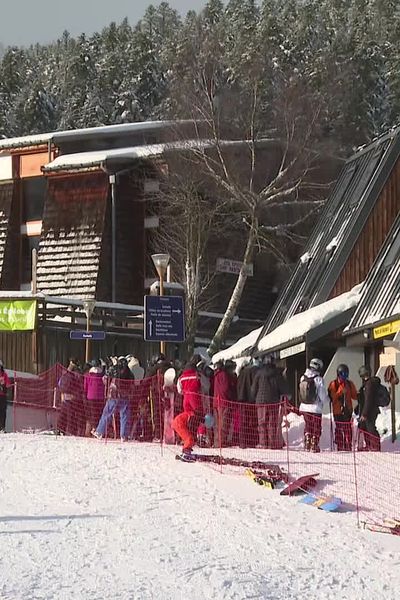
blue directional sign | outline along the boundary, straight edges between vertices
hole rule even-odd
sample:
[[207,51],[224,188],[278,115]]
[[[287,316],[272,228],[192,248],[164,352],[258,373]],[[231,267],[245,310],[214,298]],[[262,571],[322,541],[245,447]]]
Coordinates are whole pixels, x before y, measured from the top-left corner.
[[179,343],[185,341],[184,312],[184,307],[183,298],[179,296],[145,296],[145,320],[144,337],[146,341],[158,341]]
[[71,330],[69,336],[71,340],[87,340],[85,339],[96,341],[100,341],[104,340],[106,336],[106,332],[102,331],[93,331],[75,330]]

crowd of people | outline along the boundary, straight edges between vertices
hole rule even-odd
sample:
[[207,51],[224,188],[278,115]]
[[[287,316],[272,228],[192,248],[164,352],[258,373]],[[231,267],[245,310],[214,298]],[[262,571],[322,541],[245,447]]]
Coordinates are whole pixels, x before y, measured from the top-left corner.
[[[186,366],[178,381],[178,390],[183,394],[183,411],[175,418],[174,429],[183,440],[184,451],[190,452],[195,442],[199,424],[204,420],[204,414],[211,410],[213,417],[213,426],[210,435],[216,447],[238,445],[243,448],[250,447],[281,449],[285,444],[282,432],[283,420],[288,411],[298,412],[304,419],[304,450],[319,453],[322,428],[322,417],[325,407],[329,405],[335,425],[334,440],[338,451],[350,451],[353,446],[353,417],[358,419],[358,450],[380,450],[380,440],[375,421],[379,413],[380,399],[382,385],[378,377],[372,377],[370,367],[363,365],[359,370],[361,384],[358,390],[349,377],[349,367],[344,364],[337,365],[337,377],[326,386],[322,375],[324,367],[322,359],[313,358],[299,382],[299,408],[294,406],[289,392],[284,370],[276,366],[272,356],[265,356],[263,360],[256,358],[242,368],[237,376],[235,361],[229,360],[216,362],[213,371],[196,355]],[[212,405],[206,405],[199,400],[206,394],[212,397]],[[204,384],[206,378],[206,390]]]
[[[199,355],[194,355],[183,367],[177,360],[173,363],[160,353],[153,357],[145,370],[133,355],[94,360],[82,366],[73,357],[58,380],[59,407],[57,429],[66,435],[93,436],[99,439],[107,437],[119,437],[123,440],[155,441],[170,438],[165,432],[168,427],[173,438],[182,440],[184,452],[191,452],[195,444],[206,446],[280,449],[284,448],[283,424],[287,425],[286,417],[291,410],[304,418],[304,450],[319,453],[322,428],[322,414],[330,410],[335,427],[334,440],[338,451],[350,451],[353,447],[353,421],[358,420],[358,450],[380,450],[380,438],[375,424],[382,405],[382,388],[387,391],[366,365],[359,368],[361,383],[358,389],[349,376],[349,367],[344,364],[338,365],[335,379],[326,385],[323,376],[324,364],[317,356],[311,360],[299,382],[296,403],[290,393],[285,370],[277,366],[271,355],[253,359],[239,369],[234,360],[219,361],[212,365]],[[0,429],[5,420],[5,396],[9,380],[0,362]]]

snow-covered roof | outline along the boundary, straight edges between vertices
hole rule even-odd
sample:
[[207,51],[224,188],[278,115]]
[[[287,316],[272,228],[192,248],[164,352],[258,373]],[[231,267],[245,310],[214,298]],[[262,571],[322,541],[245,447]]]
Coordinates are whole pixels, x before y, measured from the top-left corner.
[[[264,330],[266,334],[272,332],[286,320],[300,311],[319,305],[329,298],[345,266],[349,261],[356,244],[365,229],[373,209],[381,196],[382,191],[400,156],[400,127],[372,142],[360,152],[349,158],[342,170],[336,184],[332,190],[306,246],[303,255],[296,265],[288,282],[282,289],[269,315]],[[387,223],[381,226],[384,233],[393,217],[388,214]]]
[[400,214],[399,214],[383,244],[377,257],[367,277],[360,302],[348,326],[344,331],[344,334],[350,334],[365,328],[375,327],[397,318],[400,314]]
[[[288,346],[294,341],[305,336],[308,332],[327,321],[339,315],[356,306],[359,301],[362,284],[358,284],[352,290],[319,305],[297,314],[293,316],[259,341],[257,350],[261,352],[266,352],[274,350],[284,346]],[[259,328],[252,331],[230,347],[214,355],[212,359],[214,363],[220,360],[235,359],[242,356],[249,349],[254,347],[261,332],[262,328]]]
[[240,339],[234,344],[228,348],[215,354],[212,358],[212,362],[215,363],[220,360],[234,359],[239,357],[250,348],[254,346],[260,333],[261,333],[262,327],[259,327]]
[[[194,139],[148,145],[144,145],[107,150],[93,151],[62,155],[43,167],[45,173],[68,170],[86,169],[98,167],[104,165],[109,161],[126,161],[144,158],[150,158],[160,156],[168,152],[191,150],[201,150],[213,146],[214,142],[210,140],[204,140]],[[246,141],[223,140],[220,145],[227,146],[244,145]]]
[[36,146],[47,144],[52,140],[53,133],[42,133],[44,134],[30,135],[21,137],[9,138],[0,139],[0,151],[9,149]]
[[114,159],[134,159],[147,158],[162,155],[167,144],[154,144],[117,149],[85,152],[61,155],[51,162],[43,167],[43,172],[53,172],[55,171],[98,167],[106,163],[107,160]]
[[301,338],[311,330],[334,317],[343,313],[357,305],[360,299],[360,291],[363,284],[357,284],[352,290],[305,311],[297,314],[293,316],[259,341],[258,346],[258,351],[269,351],[289,344],[295,340]]
[[56,144],[68,141],[80,137],[92,137],[133,133],[138,133],[157,129],[161,129],[188,122],[190,121],[149,121],[112,125],[54,132],[10,138],[0,139],[0,151],[6,149],[27,147],[40,145],[49,143],[50,141]]

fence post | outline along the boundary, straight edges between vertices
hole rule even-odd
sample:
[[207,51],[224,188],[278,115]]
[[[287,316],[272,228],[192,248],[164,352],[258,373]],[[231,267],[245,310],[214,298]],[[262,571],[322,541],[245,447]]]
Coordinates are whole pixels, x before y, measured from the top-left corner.
[[165,417],[164,410],[164,395],[163,382],[164,378],[159,369],[157,372],[158,394],[158,405],[159,417],[160,439],[160,453],[163,457],[163,449],[164,427],[164,421]]
[[16,407],[17,401],[17,385],[16,374],[14,371],[14,390],[13,407],[12,414],[13,424],[12,428],[14,433],[16,433],[16,417],[17,411]]
[[359,504],[358,485],[358,478],[357,467],[356,450],[354,446],[353,453],[353,466],[354,470],[355,492],[356,503],[357,521],[357,525],[360,529],[360,508]]
[[286,443],[287,465],[287,472],[289,476],[290,464],[290,458],[289,443],[289,439],[288,408],[288,400],[285,396],[283,411],[284,410],[285,419],[286,439]]

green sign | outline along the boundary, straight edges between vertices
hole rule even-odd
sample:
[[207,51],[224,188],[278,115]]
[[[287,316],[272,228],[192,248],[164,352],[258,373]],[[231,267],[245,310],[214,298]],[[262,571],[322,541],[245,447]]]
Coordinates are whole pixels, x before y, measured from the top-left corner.
[[0,301],[0,331],[15,331],[34,330],[35,328],[36,314],[36,300],[6,300],[4,301]]

